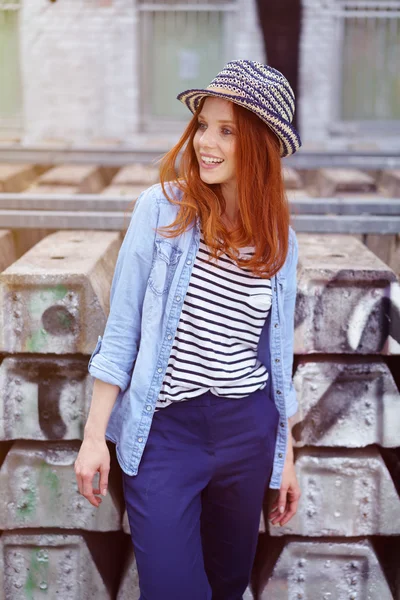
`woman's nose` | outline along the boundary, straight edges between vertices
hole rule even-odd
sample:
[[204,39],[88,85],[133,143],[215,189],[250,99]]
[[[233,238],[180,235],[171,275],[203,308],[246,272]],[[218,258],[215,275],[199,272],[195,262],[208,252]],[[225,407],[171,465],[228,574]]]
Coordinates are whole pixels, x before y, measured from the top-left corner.
[[215,144],[215,137],[214,133],[209,129],[211,128],[207,128],[202,134],[201,139],[201,145],[204,147],[213,147]]

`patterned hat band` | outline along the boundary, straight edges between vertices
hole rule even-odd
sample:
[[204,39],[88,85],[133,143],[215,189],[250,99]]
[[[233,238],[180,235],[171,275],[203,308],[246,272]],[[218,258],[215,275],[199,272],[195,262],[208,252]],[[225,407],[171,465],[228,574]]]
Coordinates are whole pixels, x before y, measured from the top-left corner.
[[291,155],[301,147],[301,140],[299,134],[291,124],[294,112],[294,94],[287,79],[278,71],[273,68],[254,61],[237,60],[229,62],[226,66],[212,81],[207,88],[187,90],[179,94],[177,98],[187,106],[192,113],[196,111],[203,97],[218,97],[227,99],[251,111],[270,127],[279,139],[282,157]]

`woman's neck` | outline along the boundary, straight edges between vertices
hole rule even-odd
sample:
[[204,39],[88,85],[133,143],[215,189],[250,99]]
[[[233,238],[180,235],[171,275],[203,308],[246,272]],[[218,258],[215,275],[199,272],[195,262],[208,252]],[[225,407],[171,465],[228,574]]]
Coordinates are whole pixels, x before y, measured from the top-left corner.
[[237,220],[238,216],[238,200],[237,187],[232,185],[226,184],[222,184],[221,189],[225,202],[226,206],[225,211],[222,217],[225,224],[228,222],[228,226],[234,226]]

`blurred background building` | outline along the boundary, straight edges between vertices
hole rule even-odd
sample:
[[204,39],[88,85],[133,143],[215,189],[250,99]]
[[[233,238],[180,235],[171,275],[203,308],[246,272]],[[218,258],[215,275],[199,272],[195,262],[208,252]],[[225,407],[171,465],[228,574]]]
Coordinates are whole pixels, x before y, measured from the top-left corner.
[[205,86],[230,58],[244,58],[265,61],[283,71],[298,95],[297,123],[306,148],[400,150],[400,0],[179,0],[11,0],[0,0],[0,141],[33,144],[112,145],[116,144],[168,146],[177,136],[188,119],[187,109],[174,99],[178,92],[191,87]]

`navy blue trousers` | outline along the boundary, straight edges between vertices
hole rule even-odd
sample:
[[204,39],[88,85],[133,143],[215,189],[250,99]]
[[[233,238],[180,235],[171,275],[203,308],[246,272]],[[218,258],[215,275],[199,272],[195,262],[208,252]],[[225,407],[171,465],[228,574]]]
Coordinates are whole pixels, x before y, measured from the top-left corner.
[[171,405],[155,413],[147,444],[136,476],[123,475],[124,493],[139,576],[141,600],[240,600],[249,582],[255,554],[264,493],[271,475],[279,414],[275,404],[263,389],[243,398],[220,398],[208,392],[196,398]]

